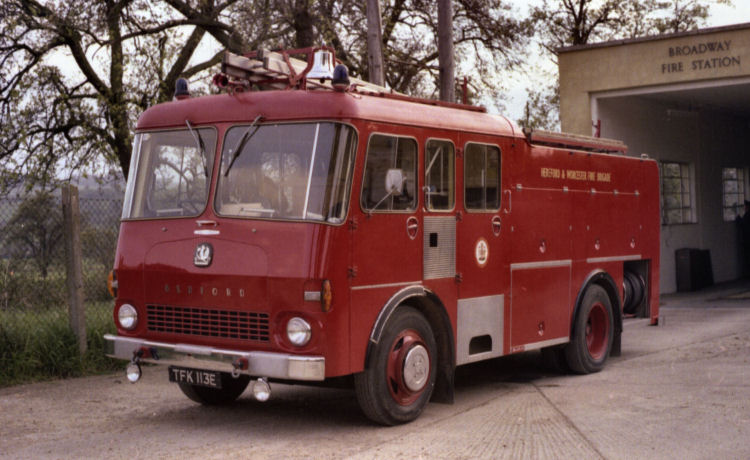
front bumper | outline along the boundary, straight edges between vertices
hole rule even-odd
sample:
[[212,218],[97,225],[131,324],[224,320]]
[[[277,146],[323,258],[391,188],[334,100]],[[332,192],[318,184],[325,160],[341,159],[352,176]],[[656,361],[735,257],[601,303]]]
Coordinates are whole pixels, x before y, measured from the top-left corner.
[[155,342],[143,339],[123,337],[107,334],[103,336],[107,343],[107,356],[131,361],[140,351],[139,361],[156,364],[173,365],[197,369],[210,370],[230,373],[235,370],[235,364],[239,361],[247,363],[246,368],[237,370],[243,374],[259,377],[306,381],[322,381],[325,377],[325,358],[321,356],[304,356],[271,352],[230,350],[196,345]]

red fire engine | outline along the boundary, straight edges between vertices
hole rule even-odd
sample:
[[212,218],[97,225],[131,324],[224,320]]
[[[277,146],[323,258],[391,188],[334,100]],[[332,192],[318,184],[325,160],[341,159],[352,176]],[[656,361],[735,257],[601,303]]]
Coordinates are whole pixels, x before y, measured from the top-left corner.
[[459,365],[539,349],[545,357],[578,374],[601,371],[609,355],[619,354],[624,317],[647,317],[658,322],[659,224],[659,183],[656,163],[646,157],[627,157],[622,142],[544,132],[522,132],[511,121],[476,107],[415,99],[348,78],[344,66],[333,67],[328,49],[307,50],[309,64],[289,57],[288,52],[260,52],[242,56],[228,54],[214,83],[229,90],[226,94],[192,98],[179,84],[176,100],[145,110],[137,124],[112,283],[118,336],[107,335],[111,356],[129,360],[128,377],[133,383],[140,378],[140,363],[168,364],[168,376],[190,398],[206,405],[234,401],[252,381],[252,392],[260,401],[270,397],[269,381],[306,382],[350,381],[365,415],[378,423],[395,424],[415,420],[429,401],[452,402],[454,369]]

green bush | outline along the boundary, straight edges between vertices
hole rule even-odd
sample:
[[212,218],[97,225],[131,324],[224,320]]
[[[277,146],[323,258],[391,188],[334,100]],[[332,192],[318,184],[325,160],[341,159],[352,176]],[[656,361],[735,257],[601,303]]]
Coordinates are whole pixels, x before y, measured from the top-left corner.
[[67,305],[67,287],[64,269],[56,266],[50,267],[46,277],[41,276],[35,266],[27,260],[0,260],[0,309],[19,309],[34,311],[49,309],[54,309]]
[[88,265],[88,264],[84,267],[83,274],[84,296],[87,302],[102,302],[111,300],[111,296],[107,287],[107,279],[110,269],[104,269],[99,265],[94,264]]
[[106,333],[114,333],[115,329],[111,314],[111,302],[100,302],[87,305],[86,323],[88,352],[83,356],[79,355],[75,336],[69,326],[66,307],[47,310],[43,312],[35,311],[22,311],[14,309],[0,310],[0,368],[4,370],[0,375],[0,387],[39,380],[72,377],[104,372],[122,368],[122,362],[105,357],[106,345],[102,337]]

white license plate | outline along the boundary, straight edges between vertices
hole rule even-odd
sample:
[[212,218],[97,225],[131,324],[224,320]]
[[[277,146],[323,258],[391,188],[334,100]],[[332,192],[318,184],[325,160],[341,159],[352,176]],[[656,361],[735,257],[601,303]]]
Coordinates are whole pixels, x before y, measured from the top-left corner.
[[170,366],[169,369],[169,379],[171,382],[182,383],[201,386],[211,388],[221,389],[221,377],[220,372],[185,368]]

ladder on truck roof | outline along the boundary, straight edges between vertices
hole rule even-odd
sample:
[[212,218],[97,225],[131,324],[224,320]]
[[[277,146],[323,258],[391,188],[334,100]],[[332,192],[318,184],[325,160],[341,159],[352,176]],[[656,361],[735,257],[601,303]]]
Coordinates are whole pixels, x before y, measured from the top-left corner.
[[553,132],[542,130],[532,130],[524,129],[524,133],[529,143],[535,145],[580,150],[589,152],[619,154],[625,155],[628,149],[625,143],[618,140],[566,133]]
[[[283,90],[288,89],[335,89],[331,79],[308,78],[307,75],[313,67],[313,55],[319,51],[326,51],[334,54],[332,49],[327,47],[312,47],[299,49],[272,51],[264,49],[240,55],[226,51],[221,64],[221,72],[213,77],[213,82],[217,87],[231,91],[248,91],[254,88]],[[344,90],[360,94],[423,104],[455,108],[479,112],[487,112],[484,107],[413,97],[360,79],[348,77],[350,85]],[[307,62],[291,56],[305,54],[309,57]]]
[[[222,60],[221,73],[228,78],[220,82],[220,76],[214,77],[214,83],[223,88],[237,89],[239,87],[243,90],[256,86],[260,89],[277,89],[281,90],[299,86],[317,88],[334,89],[330,80],[309,79],[305,76],[311,69],[313,64],[312,57],[316,51],[327,51],[333,54],[331,49],[320,47],[288,50],[271,51],[266,49],[262,49],[242,55],[226,51]],[[351,85],[368,91],[393,93],[388,88],[350,77]],[[291,56],[293,55],[307,54],[309,58],[307,62]]]

